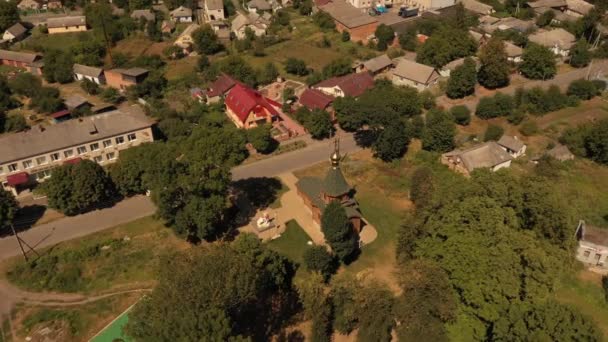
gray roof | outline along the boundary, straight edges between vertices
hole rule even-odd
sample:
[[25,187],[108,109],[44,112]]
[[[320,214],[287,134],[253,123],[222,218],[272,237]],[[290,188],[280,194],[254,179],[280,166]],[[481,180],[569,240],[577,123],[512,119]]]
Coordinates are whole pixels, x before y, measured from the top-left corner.
[[505,41],[504,44],[505,51],[508,57],[512,57],[512,58],[520,56],[523,54],[523,49],[520,47],[509,42]]
[[339,167],[330,167],[323,181],[323,191],[328,195],[333,197],[337,197],[346,194],[352,190],[350,186],[345,179],[344,176]]
[[459,157],[465,168],[469,171],[479,168],[490,168],[513,159],[513,157],[494,141],[490,141],[465,150],[457,150],[447,153],[446,155]]
[[17,23],[5,30],[10,33],[15,37],[18,37],[26,33],[28,31],[27,30],[21,23]]
[[148,70],[141,68],[134,67],[136,68],[122,69],[118,68],[116,69],[112,69],[111,71],[120,73],[128,76],[135,77],[148,73]]
[[[585,222],[581,220],[577,229],[577,234],[581,234],[580,236],[580,240],[592,243],[599,246],[608,246],[608,229],[604,229],[586,224]],[[580,233],[578,230],[579,229],[583,230]]]
[[579,13],[579,14],[586,15],[594,8],[594,5],[583,0],[566,0],[568,10]]
[[6,50],[0,50],[0,60],[9,60],[22,62],[27,63],[33,63],[35,60],[41,56],[32,53],[18,52]]
[[103,69],[101,68],[88,66],[80,64],[74,64],[73,69],[73,73],[92,77],[98,77],[103,73]]
[[205,5],[208,10],[223,10],[224,7],[223,2],[222,0],[206,0],[205,3]]
[[546,153],[548,155],[560,161],[562,161],[574,159],[574,154],[572,154],[568,147],[564,145],[558,144],[553,148]]
[[247,7],[250,8],[259,9],[257,10],[267,11],[272,9],[272,6],[265,0],[252,0],[247,3]]
[[86,16],[65,16],[67,17],[48,18],[46,23],[48,28],[55,28],[71,26],[75,26],[86,25]]
[[131,14],[131,18],[136,19],[138,19],[142,17],[146,19],[148,21],[155,21],[155,16],[153,12],[149,9],[142,9],[140,10],[134,10]]
[[566,0],[536,0],[538,1],[528,2],[527,5],[532,8],[549,7],[564,7],[567,5]]
[[574,44],[576,39],[574,35],[565,30],[561,28],[557,28],[552,30],[540,30],[532,34],[528,37],[531,42],[547,47],[551,48],[557,45],[560,48],[566,50],[570,49]]
[[[429,66],[405,59],[401,59],[393,72],[393,74],[407,79],[415,81],[419,83],[426,84],[432,79],[438,77],[438,75],[436,75],[436,71],[433,67]],[[436,77],[433,77],[434,73]]]
[[517,139],[516,137],[512,136],[503,135],[498,141],[497,143],[502,146],[508,149],[516,152],[521,150],[525,145],[522,141]]
[[[69,120],[58,124],[47,126],[41,129],[37,126],[27,131],[18,133],[4,135],[0,137],[0,164],[48,153],[106,138],[149,127],[154,123],[137,107],[130,107],[126,110],[120,111],[118,110],[102,114]],[[92,131],[97,133],[91,134]]]
[[393,65],[393,63],[391,59],[385,54],[381,55],[366,61],[362,63],[366,69],[372,72],[376,72],[383,69]]
[[474,0],[462,0],[462,5],[463,3],[464,8],[470,11],[481,14],[488,14],[494,12],[493,7],[484,3]]
[[174,10],[170,12],[171,17],[192,17],[192,10],[189,8],[182,6],[180,6]]
[[333,19],[339,22],[348,28],[352,28],[377,23],[378,21],[374,18],[342,0],[335,0],[319,8],[331,15]]
[[74,109],[88,103],[88,100],[82,96],[75,94],[77,95],[72,95],[68,97],[64,100],[64,103],[68,109]]

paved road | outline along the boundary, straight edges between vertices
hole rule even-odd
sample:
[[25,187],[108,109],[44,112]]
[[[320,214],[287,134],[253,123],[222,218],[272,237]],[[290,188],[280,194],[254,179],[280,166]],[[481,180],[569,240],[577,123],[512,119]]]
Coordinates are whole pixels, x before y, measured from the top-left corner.
[[[564,92],[572,81],[589,76],[589,79],[594,79],[608,75],[608,60],[594,60],[590,70],[588,68],[576,69],[557,75],[552,79],[544,81],[540,80],[535,81],[526,79],[521,76],[517,75],[513,77],[513,85],[503,88],[498,89],[495,91],[511,95],[520,87],[527,89],[539,86],[546,89],[552,85],[558,85]],[[484,90],[481,95],[479,90],[477,95],[458,100],[451,100],[444,95],[437,98],[437,104],[446,108],[450,108],[456,105],[465,105],[474,111],[481,97],[492,95],[496,92],[492,91]]]

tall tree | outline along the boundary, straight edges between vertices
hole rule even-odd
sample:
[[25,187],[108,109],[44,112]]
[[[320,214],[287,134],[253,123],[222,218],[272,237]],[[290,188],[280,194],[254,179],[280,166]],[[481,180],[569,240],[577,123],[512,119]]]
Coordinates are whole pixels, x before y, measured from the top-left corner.
[[418,53],[416,59],[417,62],[433,66],[439,68],[453,60],[464,57],[473,55],[477,49],[477,44],[468,33],[467,31],[453,28],[448,26],[443,26],[434,31],[430,38],[418,48]]
[[198,53],[208,55],[212,55],[222,50],[223,46],[219,40],[219,39],[213,30],[210,25],[204,25],[196,30],[192,33],[192,37],[194,42],[194,47]]
[[503,42],[500,38],[495,38],[490,40],[487,44],[482,47],[479,57],[481,64],[478,74],[478,79],[480,84],[487,88],[493,89],[503,87],[509,85],[509,66]]
[[582,37],[572,48],[570,52],[570,59],[569,63],[574,67],[579,68],[587,66],[591,60],[591,53],[589,50],[589,45],[586,40]]
[[16,23],[20,21],[19,11],[17,7],[17,2],[11,1],[0,2],[0,31],[3,32],[8,28]]
[[19,207],[17,202],[13,194],[3,189],[0,189],[0,230],[3,230],[9,226],[14,218],[16,214]]
[[395,323],[393,315],[394,298],[390,290],[385,286],[378,286],[381,284],[375,284],[372,286],[365,286],[362,290],[358,311],[359,329],[357,337],[357,341],[366,342],[389,342],[392,338],[391,333]]
[[47,82],[52,83],[57,82],[62,83],[67,83],[73,81],[73,74],[72,70],[73,66],[73,61],[72,54],[61,50],[47,50],[44,56],[43,60],[45,64],[45,68],[43,70],[43,76]]
[[441,152],[446,152],[454,148],[455,126],[454,122],[450,114],[444,111],[436,109],[432,109],[427,114],[425,131],[422,139],[423,147],[426,150]]
[[460,98],[473,94],[475,91],[475,86],[477,82],[477,72],[475,62],[470,58],[466,58],[463,64],[459,66],[453,71],[451,73],[447,84],[446,95],[451,99]]
[[377,49],[381,51],[387,50],[388,46],[392,44],[395,38],[395,33],[393,29],[389,25],[381,24],[376,28],[375,35],[378,41],[377,44]]
[[354,255],[358,248],[357,244],[358,240],[356,235],[354,232],[345,210],[341,203],[337,201],[332,201],[324,209],[321,220],[321,228],[326,240],[336,255],[343,261],[349,261]]
[[405,122],[396,120],[384,126],[377,139],[372,146],[372,149],[374,153],[374,157],[378,158],[386,162],[401,158],[407,150],[409,144],[411,139]]
[[520,63],[519,68],[520,72],[526,77],[530,79],[546,80],[553,78],[557,71],[555,57],[552,51],[545,47],[531,42],[524,50],[522,57],[523,61]]

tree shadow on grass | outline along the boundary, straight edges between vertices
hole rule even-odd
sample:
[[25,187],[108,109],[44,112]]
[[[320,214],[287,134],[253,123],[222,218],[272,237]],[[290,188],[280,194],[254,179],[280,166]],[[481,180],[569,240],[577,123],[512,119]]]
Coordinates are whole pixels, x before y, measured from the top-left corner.
[[[47,207],[42,205],[36,204],[28,205],[20,208],[17,214],[12,223],[17,233],[27,230],[36,224],[43,216],[47,209]],[[13,235],[10,226],[0,229],[0,238]]]
[[357,145],[363,148],[368,148],[372,146],[376,140],[377,139],[377,135],[375,131],[371,130],[358,130],[358,131],[354,133],[354,138]]

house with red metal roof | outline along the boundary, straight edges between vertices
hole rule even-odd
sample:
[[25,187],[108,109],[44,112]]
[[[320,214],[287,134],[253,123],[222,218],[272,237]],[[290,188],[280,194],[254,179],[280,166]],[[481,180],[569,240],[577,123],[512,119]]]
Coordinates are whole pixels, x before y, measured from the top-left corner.
[[325,80],[312,86],[312,88],[331,96],[336,97],[343,97],[348,96],[353,97],[357,97],[363,94],[367,90],[373,88],[374,84],[373,76],[368,72],[360,72],[332,78]]
[[218,103],[222,96],[223,96],[239,82],[230,76],[226,74],[222,73],[209,87],[206,92],[207,103]]
[[320,110],[328,110],[335,98],[320,91],[316,89],[307,89],[299,96],[299,104],[311,110],[319,109]]
[[228,92],[225,100],[226,108],[226,112],[229,118],[234,122],[237,127],[247,129],[268,123],[278,119],[280,114],[275,106],[259,92],[242,84],[238,83]]

